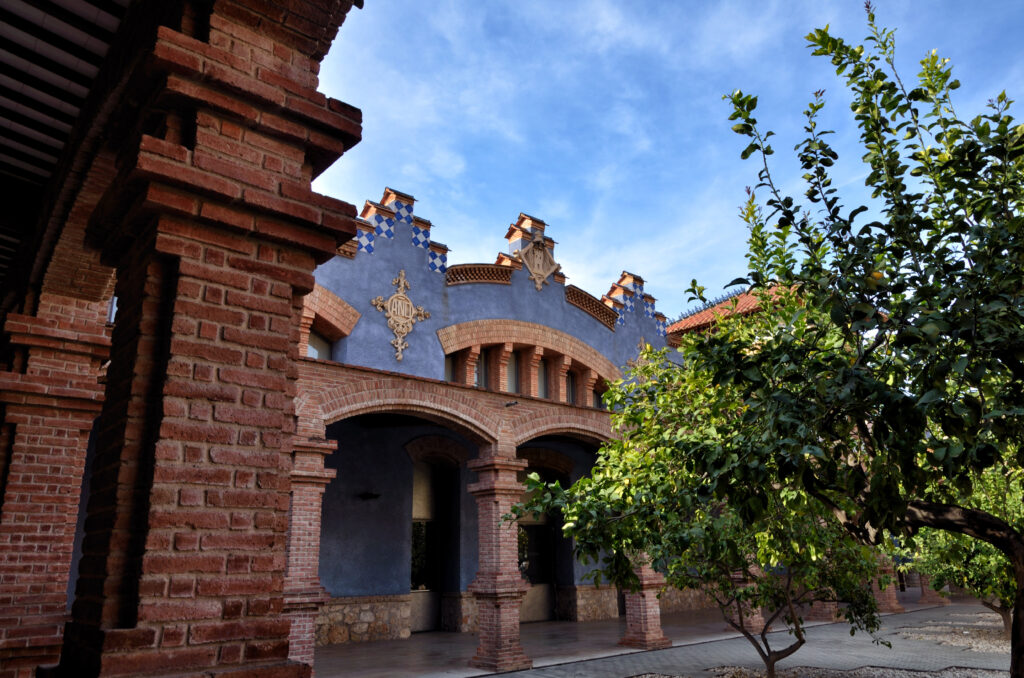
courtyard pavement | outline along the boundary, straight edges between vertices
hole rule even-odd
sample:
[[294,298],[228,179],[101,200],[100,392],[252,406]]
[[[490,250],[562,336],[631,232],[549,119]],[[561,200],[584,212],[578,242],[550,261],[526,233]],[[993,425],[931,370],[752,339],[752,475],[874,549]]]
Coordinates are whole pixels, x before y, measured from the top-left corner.
[[[646,673],[710,677],[712,668],[725,665],[759,668],[764,667],[750,643],[727,627],[716,609],[664,616],[664,632],[673,642],[673,647],[657,651],[634,651],[616,645],[624,630],[624,619],[593,622],[545,622],[522,625],[522,647],[534,661],[534,669],[502,674],[505,678],[625,678]],[[948,606],[922,607],[911,602],[916,597],[901,593],[901,602],[908,612],[883,616],[883,625],[877,636],[892,643],[891,649],[873,642],[868,634],[858,633],[851,638],[847,623],[808,623],[806,644],[796,654],[778,664],[779,668],[806,666],[841,669],[871,666],[936,671],[950,667],[1009,670],[1009,654],[977,652],[928,640],[914,640],[897,636],[898,630],[951,621],[973,621],[973,614],[990,613],[996,625],[999,619],[975,601],[957,601]],[[428,678],[465,678],[492,674],[467,666],[476,646],[475,634],[419,633],[406,640],[326,646],[317,649],[315,664],[316,678],[396,678],[406,676]],[[770,635],[774,647],[788,644],[785,630]]]

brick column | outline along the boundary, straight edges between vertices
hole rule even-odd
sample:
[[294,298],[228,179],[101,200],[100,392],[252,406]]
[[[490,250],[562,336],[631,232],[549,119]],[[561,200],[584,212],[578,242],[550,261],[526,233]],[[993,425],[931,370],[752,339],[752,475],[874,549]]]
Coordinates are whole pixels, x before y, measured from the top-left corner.
[[567,403],[567,388],[566,383],[567,377],[571,364],[571,358],[563,355],[554,357],[551,362],[551,398],[559,402]]
[[16,357],[9,371],[0,371],[0,409],[3,413],[5,438],[0,449],[0,557],[0,667],[29,676],[37,665],[57,661],[67,610],[67,593],[77,518],[89,433],[101,409],[102,389],[99,379],[101,363],[109,354],[109,336],[105,325],[107,305],[43,292],[34,315],[8,314],[4,329]]
[[289,660],[289,622],[283,611],[295,387],[303,296],[313,289],[312,271],[355,232],[353,206],[311,192],[311,179],[360,138],[360,112],[316,92],[318,63],[352,2],[219,0],[215,3],[187,3],[180,19],[137,38],[151,52],[122,61],[125,98],[110,105],[118,109],[118,175],[91,216],[86,238],[117,271],[118,321],[114,330],[104,405],[97,426],[97,442],[84,547],[72,620],[66,627],[61,663],[52,673],[68,676],[127,675],[308,676],[309,666]]
[[626,632],[618,644],[648,650],[663,649],[671,646],[671,642],[662,631],[660,620],[660,603],[657,595],[665,584],[664,577],[646,564],[635,569],[640,582],[638,591],[625,593],[626,617]]
[[475,375],[478,362],[480,358],[481,348],[479,345],[468,347],[462,354],[462,358],[457,366],[459,371],[456,377],[457,382],[467,386],[475,386]]
[[337,442],[328,440],[315,440],[296,438],[293,443],[287,565],[284,590],[284,612],[291,622],[289,641],[289,658],[312,666],[315,648],[315,621],[321,605],[329,596],[320,583],[318,573],[321,531],[322,497],[327,485],[336,475],[336,470],[324,468],[324,458],[336,450]]
[[[883,613],[901,613],[905,611],[898,601],[897,592],[898,585],[896,580],[894,567],[891,560],[883,556],[879,556],[879,577],[872,579],[872,591],[878,605],[878,612]],[[886,575],[890,576],[891,580],[884,590],[880,587],[879,578]]]
[[507,368],[513,349],[513,344],[509,343],[505,343],[490,352],[491,363],[488,367],[489,375],[488,379],[489,381],[488,388],[502,392],[508,392]]
[[534,347],[523,352],[523,359],[521,367],[521,382],[522,392],[526,395],[534,397],[539,397],[539,386],[538,371],[540,363],[544,355],[544,349],[541,347]]
[[529,668],[533,665],[521,647],[519,630],[521,602],[528,587],[518,568],[518,533],[516,522],[504,522],[502,518],[521,497],[523,486],[517,479],[517,473],[526,467],[527,461],[515,458],[515,446],[502,439],[486,451],[484,455],[468,462],[467,467],[477,473],[479,479],[467,489],[476,498],[478,509],[479,561],[477,576],[468,588],[477,602],[479,645],[470,665],[491,671],[500,672]]
[[306,357],[308,353],[308,348],[310,332],[315,319],[315,313],[310,309],[304,305],[300,322],[300,336],[298,350],[299,357]]
[[580,387],[582,390],[581,404],[590,407],[596,407],[594,392],[599,376],[593,369],[587,369],[583,374],[582,383]]
[[931,577],[921,573],[920,580],[921,595],[917,602],[920,604],[935,605],[947,605],[951,604],[950,598],[942,595],[931,586]]
[[815,601],[805,610],[804,619],[808,621],[818,621],[833,622],[840,618],[840,613],[838,603],[831,601]]

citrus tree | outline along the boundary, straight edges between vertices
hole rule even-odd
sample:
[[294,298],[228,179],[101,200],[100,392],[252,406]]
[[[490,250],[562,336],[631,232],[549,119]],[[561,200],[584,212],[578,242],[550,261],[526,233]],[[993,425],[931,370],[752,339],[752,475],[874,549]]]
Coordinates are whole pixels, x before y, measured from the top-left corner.
[[[819,92],[806,110],[806,138],[796,149],[804,171],[806,208],[777,188],[768,163],[772,150],[754,117],[756,98],[737,91],[730,96],[735,131],[749,140],[742,154],[762,159],[759,189],[767,197],[762,211],[751,196],[743,213],[751,226],[751,269],[746,281],[762,298],[761,337],[720,330],[683,345],[686,364],[739,392],[747,428],[729,441],[725,463],[712,455],[704,471],[715,492],[755,512],[764,487],[779,483],[800,487],[825,503],[853,536],[875,544],[889,531],[908,537],[927,527],[983,541],[1008,558],[1016,586],[1013,603],[1011,676],[1024,678],[1024,534],[999,514],[969,501],[979,474],[1020,465],[1024,427],[1024,173],[1024,128],[1010,116],[1011,99],[1000,92],[983,114],[964,120],[953,107],[952,93],[958,86],[947,60],[929,53],[914,84],[906,85],[894,68],[894,32],[877,28],[870,5],[868,46],[851,45],[820,28],[807,36],[815,54],[829,58],[853,94],[852,115],[859,130],[877,219],[858,219],[869,207],[844,208],[829,175],[837,156],[816,121],[824,102]],[[787,290],[778,300],[770,292]]]
[[[621,384],[607,393],[624,438],[605,449],[588,494],[571,494],[565,511],[576,518],[568,529],[580,541],[605,539],[609,553],[648,549],[660,538],[680,550],[694,512],[723,504],[749,527],[773,514],[773,498],[782,487],[797,490],[822,505],[846,532],[864,544],[881,544],[893,533],[905,543],[926,527],[985,542],[1007,557],[1014,577],[1011,676],[1024,678],[1024,534],[998,513],[967,501],[980,474],[1022,465],[1024,419],[1024,128],[1012,119],[1010,98],[1000,92],[981,115],[961,118],[953,106],[952,93],[958,86],[947,60],[927,54],[916,81],[906,84],[894,69],[894,33],[878,27],[869,4],[867,43],[854,46],[820,28],[806,37],[815,54],[829,59],[853,96],[852,117],[860,132],[873,204],[851,209],[843,205],[829,174],[838,157],[817,121],[825,100],[819,91],[806,109],[805,139],[796,147],[806,189],[801,198],[783,194],[771,173],[769,136],[755,120],[756,97],[737,91],[728,96],[735,131],[747,140],[741,157],[760,160],[759,182],[741,211],[751,230],[748,276],[740,280],[759,299],[759,312],[720,319],[708,332],[682,337],[675,365],[653,360],[632,384]],[[628,577],[628,559],[609,554],[604,565],[617,578]],[[700,299],[704,292],[695,280],[691,290]]]

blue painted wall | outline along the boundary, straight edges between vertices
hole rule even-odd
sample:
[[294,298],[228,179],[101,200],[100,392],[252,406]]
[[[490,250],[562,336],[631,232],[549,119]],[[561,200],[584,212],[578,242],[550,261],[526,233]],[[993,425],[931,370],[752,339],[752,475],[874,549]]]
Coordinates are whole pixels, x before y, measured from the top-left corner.
[[[552,280],[538,292],[525,269],[513,272],[511,285],[479,283],[448,286],[436,255],[418,244],[427,242],[418,226],[396,218],[393,225],[371,238],[362,235],[360,249],[354,259],[337,256],[316,270],[317,282],[351,304],[362,316],[350,336],[334,344],[332,357],[335,361],[437,379],[444,378],[444,356],[436,331],[450,325],[479,319],[508,318],[549,326],[574,336],[595,348],[615,364],[621,366],[636,355],[640,338],[658,347],[665,346],[664,329],[638,295],[633,309],[625,309],[613,332],[592,316],[565,301],[565,288]],[[401,362],[396,361],[390,341],[394,338],[384,314],[371,305],[371,300],[378,296],[389,298],[395,291],[392,281],[403,269],[411,288],[406,292],[413,304],[424,307],[432,317],[418,323],[407,337],[408,347]],[[508,246],[498,225],[481,231],[481,237],[494,241],[496,253]],[[598,298],[607,290],[587,290]],[[572,271],[563,271],[571,280]]]

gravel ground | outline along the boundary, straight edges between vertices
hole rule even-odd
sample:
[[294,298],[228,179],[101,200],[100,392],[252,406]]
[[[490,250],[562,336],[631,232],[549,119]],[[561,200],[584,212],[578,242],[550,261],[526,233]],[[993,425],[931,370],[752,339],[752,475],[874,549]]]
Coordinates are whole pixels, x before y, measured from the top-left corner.
[[[777,673],[777,678],[922,678],[926,675],[930,678],[1006,678],[1007,672],[986,670],[953,668],[938,672],[925,672],[875,667],[869,667],[848,671],[803,667],[780,669]],[[721,667],[715,670],[716,675],[722,678],[763,678],[764,672],[736,667]],[[685,676],[671,676],[663,674],[643,674],[632,678],[688,678]]]
[[1010,650],[1010,643],[1003,633],[1001,620],[993,613],[954,614],[949,621],[927,626],[906,627],[898,630],[897,635],[917,640],[928,640],[948,645],[967,648],[973,651],[1009,654]]
[[[990,612],[953,614],[949,620],[926,626],[910,626],[897,629],[896,635],[915,640],[925,640],[968,649],[975,652],[1010,653],[1010,643],[1003,633],[1001,620]],[[877,667],[865,667],[849,671],[803,667],[780,669],[777,673],[777,678],[921,678],[925,676],[932,678],[1006,678],[1007,672],[990,670],[953,668],[938,672],[925,672]],[[737,667],[723,666],[713,670],[718,678],[762,678],[765,672]],[[637,675],[632,678],[689,678],[684,675],[648,674]]]

